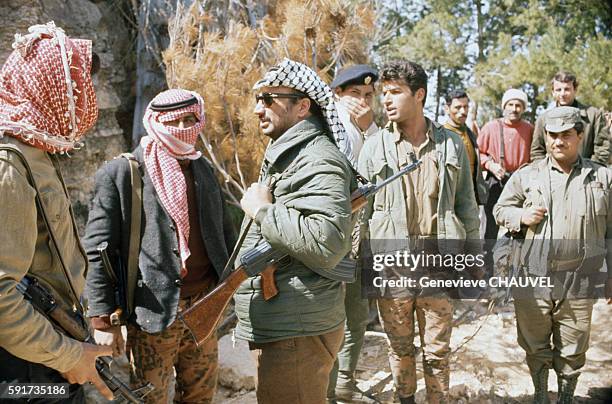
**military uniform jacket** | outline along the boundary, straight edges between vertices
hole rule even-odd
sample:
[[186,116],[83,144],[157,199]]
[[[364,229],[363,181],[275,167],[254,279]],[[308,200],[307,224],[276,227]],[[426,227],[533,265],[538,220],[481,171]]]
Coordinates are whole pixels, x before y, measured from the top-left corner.
[[16,284],[27,274],[35,277],[52,292],[60,305],[69,308],[79,301],[85,282],[87,259],[80,244],[69,198],[59,170],[57,157],[5,135],[0,142],[17,147],[25,157],[31,169],[54,234],[57,240],[57,247],[66,265],[67,273],[63,270],[57,255],[53,250],[48,232],[41,215],[37,210],[35,199],[36,192],[28,180],[26,168],[13,151],[0,151],[0,208],[2,220],[2,230],[0,234],[0,346],[12,354],[27,361],[39,363],[62,372],[69,370],[80,358],[82,351],[80,343],[56,331],[51,323],[30,305],[16,289]]
[[264,239],[275,249],[287,253],[290,258],[281,261],[274,276],[279,294],[269,301],[264,301],[260,276],[251,277],[242,283],[234,296],[236,313],[239,321],[236,334],[239,338],[258,343],[269,342],[295,337],[317,335],[332,331],[344,324],[344,295],[341,282],[324,277],[309,268],[316,268],[319,273],[333,269],[350,250],[352,228],[350,194],[352,186],[356,185],[347,159],[340,152],[318,118],[311,117],[296,124],[268,146],[265,154],[260,183],[272,183],[273,203],[259,210],[240,250],[239,257]]
[[[139,146],[133,154],[140,163],[140,169],[143,179],[143,205],[141,225],[141,243],[138,280],[134,293],[134,312],[128,320],[149,333],[160,332],[172,324],[176,317],[181,283],[180,272],[181,263],[178,251],[178,241],[174,222],[161,204],[143,161],[142,151]],[[115,309],[113,287],[102,265],[97,249],[99,243],[108,242],[109,257],[112,263],[118,258],[127,269],[130,234],[132,190],[129,163],[126,158],[117,158],[104,164],[98,171],[95,178],[95,194],[87,225],[84,243],[90,262],[90,268],[87,278],[88,316],[93,317],[112,313]],[[202,238],[213,268],[220,277],[235,241],[227,210],[216,178],[211,167],[204,159],[192,160]]]
[[[435,145],[438,161],[438,173],[439,189],[437,211],[437,238],[453,240],[479,239],[479,228],[480,224],[468,159],[463,141],[458,135],[444,128],[437,123],[432,122]],[[364,213],[360,233],[373,240],[400,240],[408,238],[406,199],[403,190],[403,182],[399,180],[391,183],[370,200]],[[385,127],[377,134],[368,138],[360,154],[358,171],[373,183],[379,183],[399,171],[398,156],[393,132]]]
[[[570,240],[574,240],[581,245],[582,253],[576,271],[587,274],[599,271],[605,258],[608,265],[608,277],[612,277],[612,250],[609,246],[609,239],[612,235],[612,207],[610,203],[612,182],[612,170],[590,160],[581,158],[576,179],[579,185],[579,191],[567,194],[567,198],[572,198],[571,205],[577,207],[574,211],[566,213],[571,216],[571,224],[564,232]],[[521,251],[521,265],[525,266],[532,275],[544,276],[547,271],[562,263],[551,262],[548,252],[549,244],[541,241],[551,239],[550,213],[539,224],[527,229],[520,221],[525,208],[532,206],[549,207],[552,199],[548,171],[549,157],[546,158],[527,165],[515,172],[506,185],[494,209],[494,213],[497,223],[512,233],[523,232],[526,236]]]

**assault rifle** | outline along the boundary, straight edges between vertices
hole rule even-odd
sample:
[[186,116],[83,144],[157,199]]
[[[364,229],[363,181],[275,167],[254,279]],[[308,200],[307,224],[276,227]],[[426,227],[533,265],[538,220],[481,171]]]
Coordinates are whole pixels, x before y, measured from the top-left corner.
[[[264,239],[255,247],[244,253],[240,259],[240,266],[226,278],[213,290],[205,296],[197,301],[179,316],[190,331],[199,345],[213,334],[224,312],[237,288],[248,278],[261,273],[264,299],[268,300],[278,293],[274,281],[273,275],[276,268],[276,264],[288,255],[283,252],[274,250],[270,244]],[[422,163],[411,153],[411,163],[403,167],[399,171],[378,184],[369,183],[361,186],[351,194],[351,203],[352,213],[356,212],[366,205],[368,199],[374,195],[387,185],[417,168]],[[349,281],[339,270],[334,279]],[[229,261],[228,265],[232,265],[238,249],[237,247]],[[243,240],[248,230],[247,226],[239,243]]]
[[[30,302],[36,310],[40,312],[52,321],[69,335],[75,339],[88,343],[96,344],[86,326],[71,313],[59,306],[51,293],[47,290],[33,277],[25,276],[17,285],[17,290],[24,295],[24,298]],[[125,403],[144,404],[143,398],[154,389],[153,385],[149,383],[137,389],[132,390],[111,372],[110,366],[113,359],[108,356],[97,357],[95,366],[102,379],[114,394],[116,403]]]

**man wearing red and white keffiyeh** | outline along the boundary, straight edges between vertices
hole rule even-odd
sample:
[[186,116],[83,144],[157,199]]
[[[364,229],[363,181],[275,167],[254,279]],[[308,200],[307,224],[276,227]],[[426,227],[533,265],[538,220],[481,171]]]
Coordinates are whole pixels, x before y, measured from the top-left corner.
[[[134,237],[141,241],[138,253],[138,280],[133,292],[132,303],[123,306],[127,327],[127,344],[123,339],[120,326],[110,320],[118,305],[112,292],[113,285],[98,257],[97,247],[102,243],[107,243],[110,262],[120,262],[122,268],[129,268],[132,234],[132,190],[130,165],[124,157],[106,163],[96,174],[96,191],[86,230],[84,244],[90,258],[90,267],[87,277],[88,314],[92,319],[95,340],[100,344],[112,346],[117,355],[127,348],[131,363],[131,381],[134,387],[150,382],[156,389],[145,397],[147,403],[166,403],[168,387],[176,370],[175,402],[209,403],[213,399],[217,377],[217,339],[213,336],[199,347],[182,321],[176,321],[179,312],[186,309],[217,284],[234,244],[234,234],[213,169],[195,148],[196,141],[205,124],[204,103],[199,93],[181,89],[171,89],[158,94],[148,105],[143,120],[147,134],[133,153],[142,174],[142,205],[141,232]],[[121,288],[127,290],[126,279],[121,279]]]
[[[190,255],[188,244],[190,231],[186,187],[185,179],[180,167],[178,160],[195,160],[201,158],[201,153],[195,149],[195,144],[199,134],[204,126],[204,102],[198,93],[180,89],[174,89],[163,92],[154,98],[147,108],[143,120],[144,127],[148,135],[142,138],[140,144],[143,149],[145,164],[162,204],[177,226],[179,241],[179,250],[182,263],[182,272],[186,271],[185,264]],[[176,122],[190,115],[195,116],[195,122],[179,127],[167,123]],[[161,110],[155,105],[177,105],[189,103],[193,98],[197,102],[172,110]]]
[[0,332],[0,383],[61,383],[70,382],[67,402],[84,402],[83,389],[78,385],[92,381],[107,398],[112,398],[112,394],[99,377],[95,368],[95,357],[112,353],[109,348],[83,343],[57,331],[52,323],[29,304],[15,286],[25,277],[35,278],[52,292],[59,306],[70,307],[82,312],[80,301],[87,264],[87,259],[79,241],[74,219],[56,155],[81,147],[80,139],[96,122],[98,111],[91,75],[92,63],[92,45],[90,40],[71,39],[52,22],[30,27],[28,35],[15,35],[14,49],[0,71],[0,217],[4,218],[0,238],[0,311],[3,317]]

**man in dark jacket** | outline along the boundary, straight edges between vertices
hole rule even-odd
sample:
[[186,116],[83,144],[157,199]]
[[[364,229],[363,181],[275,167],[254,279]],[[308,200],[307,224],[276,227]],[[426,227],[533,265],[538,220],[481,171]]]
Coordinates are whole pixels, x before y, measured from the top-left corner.
[[[570,106],[579,109],[584,128],[583,139],[579,151],[580,156],[607,165],[609,160],[610,148],[610,134],[606,126],[603,111],[595,107],[580,103],[576,98],[576,94],[578,90],[578,82],[576,76],[569,72],[561,71],[554,76],[551,83],[553,98],[555,102],[555,106]],[[546,156],[547,152],[545,141],[545,130],[544,125],[546,121],[546,116],[550,110],[546,110],[536,121],[531,148],[531,161],[542,159]]]
[[151,403],[167,403],[168,383],[176,369],[176,402],[212,402],[217,376],[217,342],[214,336],[199,348],[182,322],[176,320],[178,312],[187,308],[217,283],[233,246],[234,240],[221,192],[212,169],[194,148],[197,137],[204,125],[204,103],[197,93],[184,90],[167,90],[151,100],[143,120],[147,133],[134,153],[142,180],[141,233],[133,239],[131,232],[133,190],[131,186],[130,162],[125,158],[118,158],[105,164],[96,175],[95,198],[91,209],[84,242],[90,263],[87,284],[89,311],[97,343],[112,345],[117,353],[124,350],[120,327],[110,320],[120,302],[115,299],[115,287],[99,256],[98,247],[106,241],[110,261],[129,271],[130,250],[139,242],[136,285],[132,293],[128,290],[129,276],[118,275],[120,289],[127,290],[127,308],[134,307],[127,314],[127,348],[131,362],[131,383],[136,386],[151,382],[156,389],[145,398]]

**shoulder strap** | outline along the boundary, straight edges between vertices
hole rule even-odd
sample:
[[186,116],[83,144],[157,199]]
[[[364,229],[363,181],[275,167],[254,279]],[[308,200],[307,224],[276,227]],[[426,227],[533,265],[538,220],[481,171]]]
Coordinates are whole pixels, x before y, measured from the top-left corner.
[[139,163],[133,154],[129,153],[122,153],[121,157],[126,158],[130,166],[131,184],[132,193],[131,198],[131,205],[130,236],[128,252],[127,279],[127,306],[128,316],[133,313],[134,299],[134,292],[137,280],[141,235],[141,220],[143,200],[142,197],[142,178],[139,171]]
[[502,119],[498,120],[499,126],[499,132],[500,152],[500,164],[505,170],[505,165],[504,161],[505,155],[505,151],[503,133],[503,124]]
[[38,188],[30,166],[27,160],[21,151],[15,146],[8,144],[0,144],[0,150],[5,150],[14,153],[20,160],[24,166],[27,172],[28,181],[35,191],[35,198],[37,209],[41,216],[48,232],[51,243],[50,243],[57,257],[73,296],[73,304],[79,309],[81,313],[84,313],[84,309],[80,302],[78,293],[77,293],[58,246],[57,239],[50,224],[43,201],[40,197],[40,193]]

